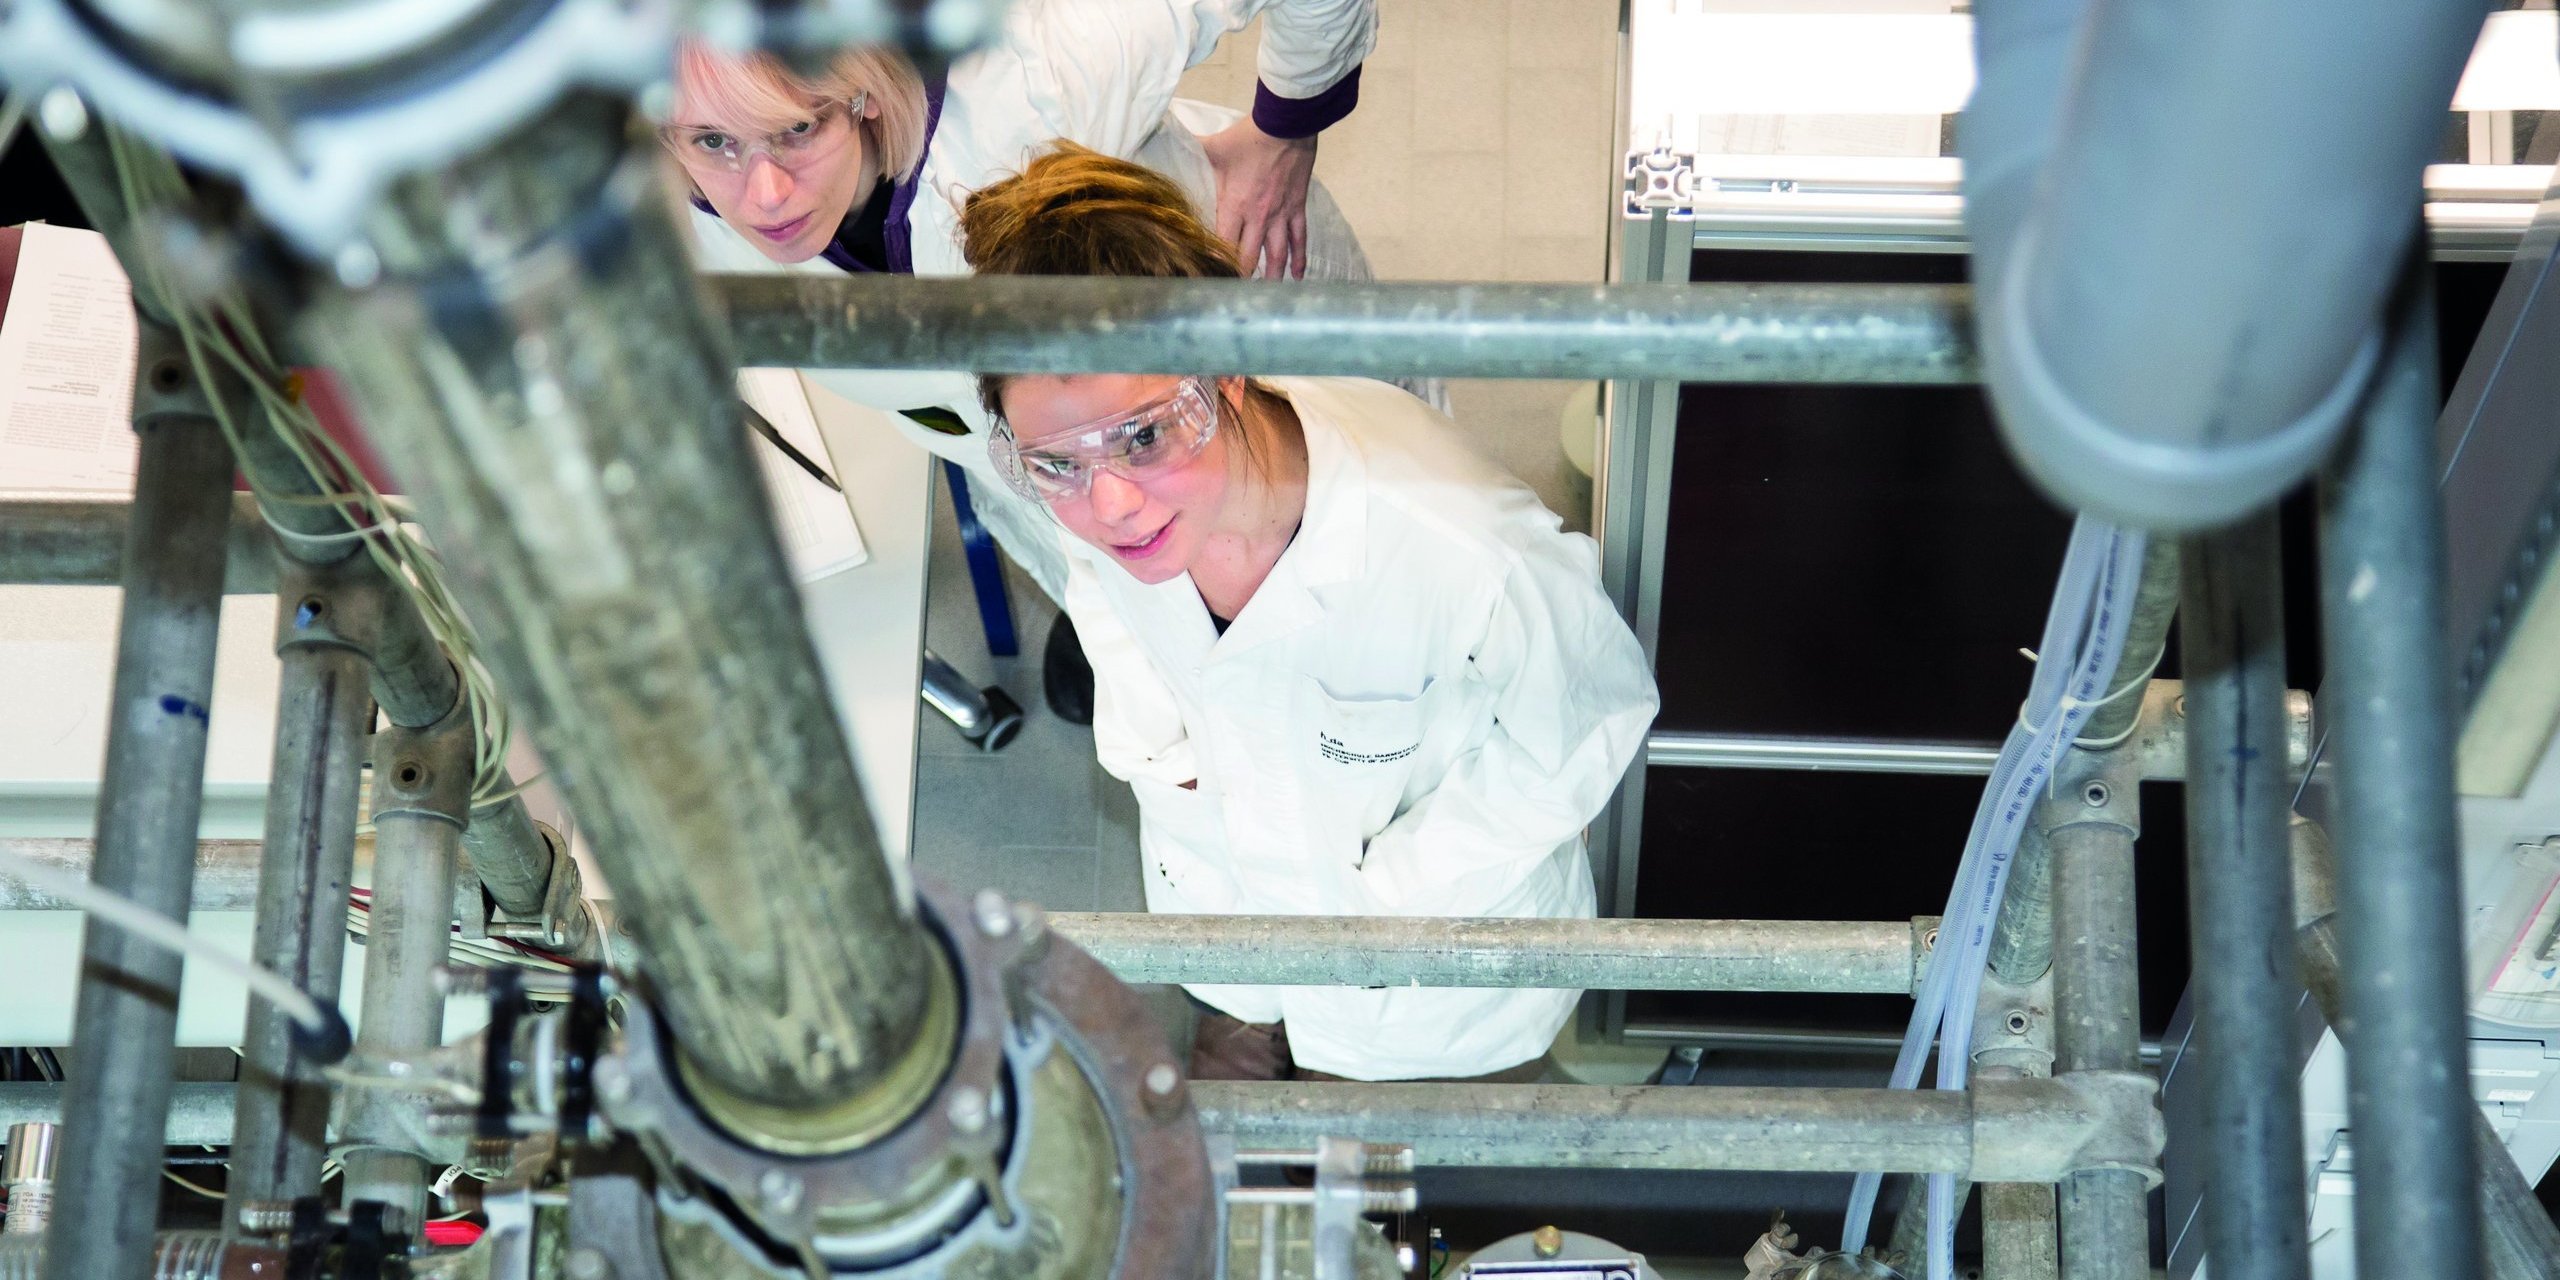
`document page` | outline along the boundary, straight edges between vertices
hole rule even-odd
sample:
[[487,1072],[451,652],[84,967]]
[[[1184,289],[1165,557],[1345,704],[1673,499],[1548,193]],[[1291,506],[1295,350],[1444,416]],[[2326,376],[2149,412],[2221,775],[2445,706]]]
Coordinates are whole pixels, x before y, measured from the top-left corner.
[[0,490],[26,496],[87,497],[131,492],[137,461],[137,444],[130,421],[137,335],[129,282],[101,235],[85,230],[30,223],[24,228],[20,258],[5,317],[0,317]]
[[[806,583],[865,563],[870,558],[845,495],[823,483],[750,427],[742,425],[763,474],[778,532],[797,580]],[[782,437],[819,466],[837,474],[797,371],[788,369],[744,369],[739,374],[740,395],[769,421]]]

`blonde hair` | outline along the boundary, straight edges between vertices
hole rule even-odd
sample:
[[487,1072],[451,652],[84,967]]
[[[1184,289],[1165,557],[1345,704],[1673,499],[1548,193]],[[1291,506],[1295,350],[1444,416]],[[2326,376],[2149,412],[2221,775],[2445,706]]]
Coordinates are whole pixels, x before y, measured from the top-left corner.
[[777,132],[807,118],[814,104],[863,98],[878,114],[859,122],[867,132],[866,142],[884,177],[901,180],[917,166],[926,145],[927,96],[919,73],[902,55],[879,47],[856,47],[838,53],[824,72],[812,78],[799,75],[770,53],[727,54],[690,38],[679,47],[677,63],[678,101],[722,118],[724,122],[743,131]]
[[[1242,279],[1244,275],[1232,246],[1201,221],[1184,191],[1167,177],[1145,166],[1060,140],[1014,175],[970,194],[959,218],[964,260],[978,274]],[[1296,416],[1286,399],[1257,380],[1245,378],[1239,407],[1257,410],[1240,414],[1239,443],[1257,470],[1267,470],[1269,448],[1263,431],[1295,432]],[[981,401],[992,418],[1002,419],[1001,392],[1014,375],[991,373],[979,377]]]

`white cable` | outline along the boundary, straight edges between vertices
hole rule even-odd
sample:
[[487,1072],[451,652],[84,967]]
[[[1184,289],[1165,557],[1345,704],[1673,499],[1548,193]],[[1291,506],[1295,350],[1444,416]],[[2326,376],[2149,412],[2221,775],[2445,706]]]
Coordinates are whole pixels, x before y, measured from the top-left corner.
[[190,933],[184,925],[84,878],[0,848],[0,864],[13,877],[151,943],[213,967],[237,979],[309,1031],[326,1034],[331,1024],[318,1002],[283,975],[235,955],[213,943]]

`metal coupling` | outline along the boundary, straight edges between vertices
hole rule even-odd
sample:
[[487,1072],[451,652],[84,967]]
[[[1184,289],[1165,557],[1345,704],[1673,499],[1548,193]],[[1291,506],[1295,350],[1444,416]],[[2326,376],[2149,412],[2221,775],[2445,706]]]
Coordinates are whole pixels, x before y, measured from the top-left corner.
[[50,1122],[27,1122],[10,1126],[5,1158],[0,1158],[0,1186],[5,1186],[9,1198],[4,1221],[0,1219],[0,1235],[42,1235],[48,1220],[58,1154],[59,1128]]
[[2158,1083],[2141,1071],[2075,1071],[2048,1079],[1977,1077],[1969,1087],[1973,1106],[1973,1153],[1967,1177],[1975,1183],[2054,1183],[2074,1174],[2101,1171],[2138,1171],[2152,1187],[2162,1182],[2161,1158],[2166,1139],[2165,1123],[2157,1105]]

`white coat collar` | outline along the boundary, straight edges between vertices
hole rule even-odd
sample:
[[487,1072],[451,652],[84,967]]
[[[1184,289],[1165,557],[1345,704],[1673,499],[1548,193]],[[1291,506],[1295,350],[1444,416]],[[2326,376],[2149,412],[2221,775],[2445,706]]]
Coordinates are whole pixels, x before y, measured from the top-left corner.
[[1218,636],[1209,656],[1214,661],[1285,636],[1320,621],[1325,611],[1316,589],[1358,577],[1366,566],[1367,468],[1356,443],[1337,423],[1322,391],[1302,381],[1276,378],[1265,383],[1292,404],[1300,421],[1308,456],[1307,502],[1296,535],[1223,638]]

